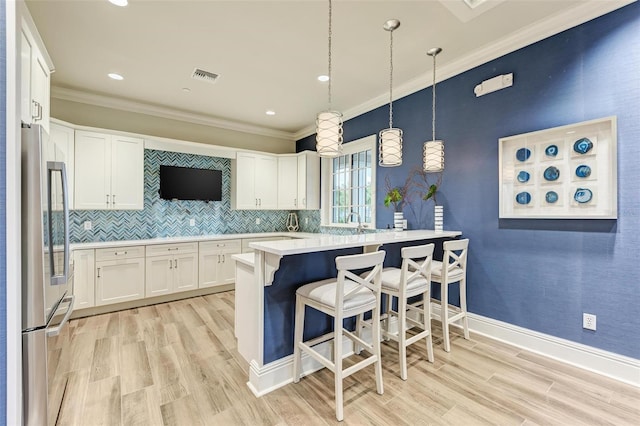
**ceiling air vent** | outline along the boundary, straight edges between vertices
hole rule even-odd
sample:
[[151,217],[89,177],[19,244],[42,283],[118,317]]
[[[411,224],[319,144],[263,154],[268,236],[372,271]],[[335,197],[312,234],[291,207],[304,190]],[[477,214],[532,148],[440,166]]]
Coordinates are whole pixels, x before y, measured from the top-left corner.
[[219,77],[219,75],[211,72],[196,68],[195,68],[193,72],[191,77],[196,80],[199,80],[204,81],[210,83],[215,83]]

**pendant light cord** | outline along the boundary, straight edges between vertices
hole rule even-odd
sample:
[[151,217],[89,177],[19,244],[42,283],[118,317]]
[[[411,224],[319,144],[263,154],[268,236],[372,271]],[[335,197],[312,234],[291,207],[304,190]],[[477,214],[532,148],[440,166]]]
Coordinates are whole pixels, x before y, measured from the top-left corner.
[[435,116],[436,110],[436,53],[433,56],[433,74],[432,97],[432,141],[436,140],[435,134],[436,134],[435,126],[436,128],[436,114]]
[[329,110],[331,110],[332,102],[331,87],[332,89],[332,74],[331,76],[332,68],[332,2],[333,1],[329,0],[329,8],[328,39],[328,75],[329,79],[328,84],[328,98]]
[[393,86],[393,30],[390,31],[390,76],[389,80],[390,84],[389,89],[390,98],[389,107],[389,129],[393,128],[393,94],[392,90]]

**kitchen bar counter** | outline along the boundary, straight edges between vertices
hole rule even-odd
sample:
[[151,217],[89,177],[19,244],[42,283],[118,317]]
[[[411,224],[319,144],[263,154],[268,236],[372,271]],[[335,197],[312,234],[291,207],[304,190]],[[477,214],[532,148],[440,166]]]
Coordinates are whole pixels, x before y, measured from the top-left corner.
[[[235,333],[238,340],[238,351],[249,364],[249,387],[258,397],[292,381],[293,334],[295,313],[295,292],[301,285],[336,276],[335,257],[379,250],[386,250],[384,266],[400,266],[401,261],[400,250],[404,246],[436,242],[436,253],[442,253],[442,242],[462,235],[460,231],[447,231],[441,232],[417,231],[389,232],[341,236],[325,234],[310,236],[301,240],[263,241],[251,243],[250,247],[255,250],[253,257],[245,255],[231,256],[236,262],[236,314]],[[308,309],[304,335],[307,339],[322,335],[332,329],[332,319],[318,311]],[[303,357],[303,371],[308,372],[320,367],[312,359]],[[330,350],[330,344],[324,343],[321,351]],[[345,344],[345,350],[350,351],[349,346]]]

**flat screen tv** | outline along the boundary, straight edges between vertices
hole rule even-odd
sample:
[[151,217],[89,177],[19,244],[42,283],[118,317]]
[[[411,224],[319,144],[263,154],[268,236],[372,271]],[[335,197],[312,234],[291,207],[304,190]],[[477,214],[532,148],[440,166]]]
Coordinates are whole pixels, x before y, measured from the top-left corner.
[[222,195],[222,172],[219,170],[203,169],[161,165],[160,168],[160,187],[159,194],[161,199],[195,200],[214,201],[221,201]]

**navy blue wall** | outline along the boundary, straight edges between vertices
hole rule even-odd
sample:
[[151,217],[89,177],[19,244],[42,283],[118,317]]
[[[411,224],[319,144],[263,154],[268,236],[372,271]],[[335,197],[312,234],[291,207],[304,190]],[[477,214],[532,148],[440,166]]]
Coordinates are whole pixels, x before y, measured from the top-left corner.
[[[640,358],[640,342],[637,332],[640,327],[640,267],[638,261],[640,239],[640,92],[640,4],[634,3],[619,10],[475,68],[437,84],[437,137],[445,140],[446,168],[438,200],[445,207],[445,229],[461,230],[471,240],[469,266],[469,308],[472,312],[523,327],[635,358]],[[498,138],[614,115],[618,117],[618,220],[498,220]],[[377,196],[381,201],[384,194],[384,177],[388,174],[394,184],[401,184],[412,167],[419,165],[422,141],[430,139],[430,87],[394,102],[394,124],[404,130],[404,165],[393,169],[378,168]],[[376,133],[385,127],[389,107],[385,106],[345,122],[345,141]],[[474,97],[473,88],[483,80],[512,71],[514,75],[514,86],[479,98]],[[594,332],[581,329],[583,312],[596,314],[598,330]],[[377,226],[384,227],[391,221],[392,211],[378,205]],[[298,151],[314,148],[313,135],[297,142]],[[405,209],[405,214],[413,228],[411,213]]]
[[6,7],[5,2],[0,2],[0,9],[0,127],[0,238],[0,351],[2,362],[0,362],[0,425],[6,423],[6,309],[6,191],[6,124],[6,63],[7,59],[6,54]]

